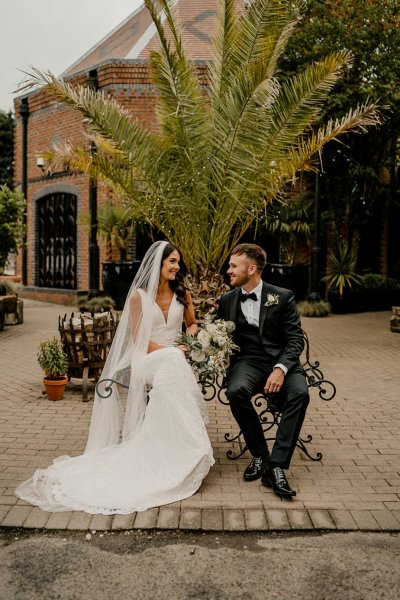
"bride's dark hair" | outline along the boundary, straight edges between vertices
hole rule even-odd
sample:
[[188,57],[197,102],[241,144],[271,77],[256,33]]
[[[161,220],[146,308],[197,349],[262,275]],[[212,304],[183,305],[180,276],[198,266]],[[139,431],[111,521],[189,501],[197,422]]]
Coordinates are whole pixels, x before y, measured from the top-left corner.
[[[184,278],[180,270],[173,281],[172,279],[169,283],[171,288],[176,295],[177,300],[186,308],[187,308],[186,294],[187,290],[186,286],[184,284]],[[177,247],[169,243],[165,247],[162,255],[160,269],[161,269],[164,261],[173,251],[177,251],[182,259],[182,255]]]

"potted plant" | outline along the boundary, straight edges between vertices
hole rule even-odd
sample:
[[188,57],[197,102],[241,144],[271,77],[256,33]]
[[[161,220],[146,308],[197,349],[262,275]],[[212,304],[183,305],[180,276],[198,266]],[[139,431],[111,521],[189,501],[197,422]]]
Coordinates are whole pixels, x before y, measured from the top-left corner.
[[[132,211],[132,209],[127,207],[121,202],[109,200],[98,212],[98,225],[99,235],[102,236],[106,243],[106,260],[102,264],[102,283],[105,294],[113,299],[117,310],[122,310],[128,291],[140,265],[140,261],[127,261],[128,246],[139,219]],[[120,260],[113,260],[113,251],[118,249]]]
[[68,361],[62,345],[61,341],[54,337],[53,339],[41,342],[39,346],[37,357],[38,362],[43,371],[45,376],[43,381],[47,394],[49,400],[59,400],[63,399],[65,387],[68,381],[67,375],[68,371]]
[[303,262],[296,262],[300,250],[309,247],[311,238],[312,198],[309,193],[305,193],[295,200],[291,200],[286,204],[273,203],[266,208],[265,225],[267,233],[278,240],[279,244],[280,254],[283,260],[278,263],[268,263],[264,271],[267,281],[275,285],[281,286],[292,290],[297,301],[304,300],[307,295],[309,286],[309,265]]
[[328,253],[329,261],[326,275],[321,279],[327,283],[328,300],[332,308],[332,312],[341,313],[352,312],[355,308],[353,300],[353,286],[361,283],[361,278],[356,271],[356,258],[354,253],[346,241],[340,240],[336,245],[335,250]]

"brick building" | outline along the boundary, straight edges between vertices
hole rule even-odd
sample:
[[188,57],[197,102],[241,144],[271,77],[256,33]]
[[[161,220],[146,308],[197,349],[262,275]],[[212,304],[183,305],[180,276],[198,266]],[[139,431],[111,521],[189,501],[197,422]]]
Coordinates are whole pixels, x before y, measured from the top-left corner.
[[[26,287],[23,295],[44,300],[50,296],[53,302],[74,303],[78,292],[83,293],[89,289],[89,238],[88,227],[80,222],[78,217],[89,213],[90,179],[85,175],[66,172],[46,176],[43,172],[43,154],[54,142],[82,140],[84,133],[81,116],[71,108],[58,103],[43,91],[33,92],[16,99],[15,174],[17,185],[21,187],[27,198],[27,244],[25,253],[18,257],[18,270]],[[86,86],[91,85],[115,98],[118,102],[151,127],[154,119],[155,92],[151,84],[148,63],[149,52],[159,47],[156,30],[146,9],[142,6],[134,12],[120,25],[63,73],[64,80]],[[179,0],[177,4],[178,12],[185,31],[185,40],[193,58],[200,66],[210,59],[210,32],[214,29],[217,10],[217,0],[202,0],[201,4],[189,0]],[[98,185],[97,201],[100,206],[108,196],[106,186]],[[100,240],[100,262],[106,258],[104,245]]]

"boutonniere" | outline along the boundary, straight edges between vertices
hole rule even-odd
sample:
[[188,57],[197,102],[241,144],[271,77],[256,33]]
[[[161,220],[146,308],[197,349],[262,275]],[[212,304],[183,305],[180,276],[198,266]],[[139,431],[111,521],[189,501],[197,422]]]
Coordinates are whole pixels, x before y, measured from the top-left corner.
[[273,294],[269,293],[268,295],[267,293],[267,299],[263,306],[266,307],[279,304],[279,295],[277,294]]

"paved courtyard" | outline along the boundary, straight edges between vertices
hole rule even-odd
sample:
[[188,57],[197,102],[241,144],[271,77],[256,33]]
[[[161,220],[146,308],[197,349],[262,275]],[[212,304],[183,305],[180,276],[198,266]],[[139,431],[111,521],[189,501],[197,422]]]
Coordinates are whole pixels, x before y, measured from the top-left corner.
[[43,392],[42,375],[36,360],[38,342],[57,334],[58,314],[71,313],[71,308],[25,300],[23,325],[5,328],[0,334],[0,526],[57,529],[138,529],[269,530],[351,530],[400,531],[400,335],[389,331],[390,312],[335,315],[322,319],[303,318],[303,325],[311,342],[311,358],[319,360],[325,377],[336,384],[337,394],[331,402],[321,401],[316,390],[311,390],[311,401],[303,429],[303,435],[312,434],[311,452],[322,451],[323,459],[319,462],[312,461],[297,449],[287,478],[298,492],[293,500],[282,500],[258,481],[247,483],[242,480],[242,473],[249,460],[248,454],[236,461],[229,460],[225,454],[233,445],[225,441],[224,434],[238,430],[228,407],[214,401],[208,403],[210,418],[209,432],[217,462],[195,496],[181,502],[131,515],[103,516],[78,512],[46,513],[14,497],[14,487],[30,476],[37,467],[46,467],[59,455],[78,455],[84,450],[93,402],[82,403],[82,389],[78,383],[69,384],[63,401],[49,402]]

